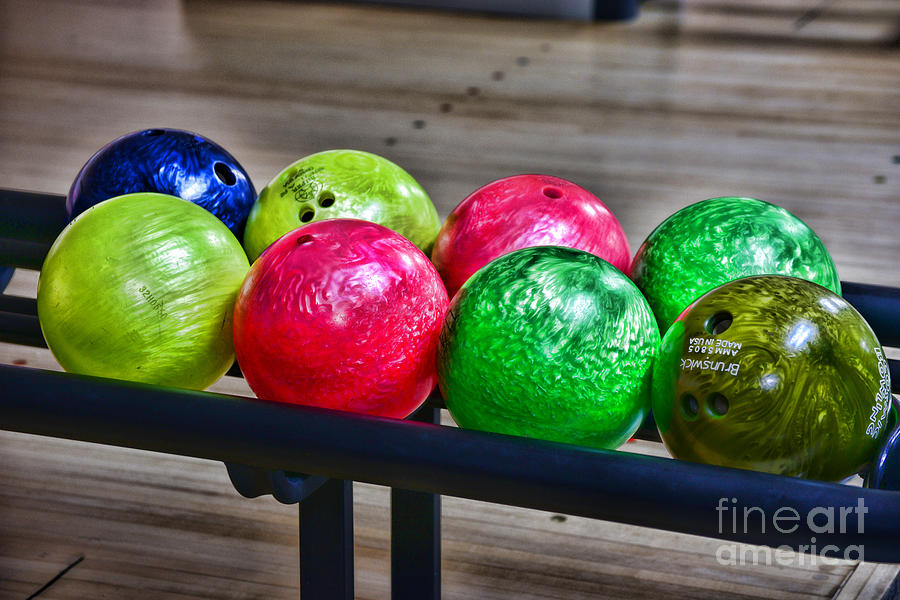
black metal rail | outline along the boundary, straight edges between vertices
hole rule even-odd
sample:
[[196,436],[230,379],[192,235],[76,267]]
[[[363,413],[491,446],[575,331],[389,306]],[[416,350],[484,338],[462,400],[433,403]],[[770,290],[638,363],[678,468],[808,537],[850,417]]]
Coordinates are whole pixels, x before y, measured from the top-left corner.
[[[815,537],[820,547],[832,544],[841,551],[851,546],[864,546],[866,560],[900,563],[900,493],[804,480],[615,451],[595,450],[510,436],[277,403],[211,393],[188,391],[0,364],[4,393],[0,408],[0,420],[4,429],[319,475],[565,513],[756,544],[802,546]],[[803,518],[794,532],[781,534],[770,527],[733,532],[730,517],[719,522],[720,505],[743,513],[743,508],[758,507],[768,516],[786,506],[805,516],[818,507],[851,510],[862,500],[867,509],[860,528],[852,511],[844,533],[819,532]]]

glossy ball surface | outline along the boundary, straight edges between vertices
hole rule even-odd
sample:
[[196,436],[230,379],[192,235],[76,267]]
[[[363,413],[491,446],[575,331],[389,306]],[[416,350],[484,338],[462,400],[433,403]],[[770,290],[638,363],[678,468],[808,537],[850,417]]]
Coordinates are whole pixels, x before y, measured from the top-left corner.
[[496,259],[472,276],[453,299],[442,331],[438,362],[439,385],[452,416],[461,427],[544,439],[600,448],[616,448],[633,434],[649,411],[651,363],[658,349],[659,335],[649,307],[633,283],[615,267],[590,253],[562,247],[535,247],[515,251]]
[[110,198],[131,193],[150,192],[176,196],[196,204],[215,214],[240,240],[247,217],[256,197],[254,188],[246,172],[234,157],[219,145],[195,133],[173,129],[149,129],[131,133],[112,141],[97,152],[82,168],[69,191],[66,202],[67,216],[70,220],[94,205]]
[[497,180],[473,192],[453,210],[439,232],[431,258],[440,273],[451,297],[478,269],[495,259],[514,250],[536,246],[564,246],[586,251],[605,259],[623,272],[627,270],[631,257],[629,245],[623,229],[614,215],[597,197],[575,184],[560,178],[541,175],[518,175]]
[[339,218],[361,219],[381,224],[408,238],[426,254],[430,252],[440,226],[438,214],[428,195],[412,176],[396,164],[380,156],[356,150],[331,150],[311,155],[297,161],[278,174],[261,192],[250,213],[244,240],[245,249],[252,262],[272,243],[284,234],[310,222]]
[[871,460],[887,430],[886,422],[891,408],[890,378],[884,353],[870,327],[853,307],[831,291],[805,280],[776,276],[760,276],[740,279],[721,286],[700,298],[681,315],[664,336],[653,376],[653,412],[664,443],[674,458],[821,480],[841,480],[857,472]]
[[203,390],[222,376],[234,362],[231,328],[233,305],[249,265],[238,240],[218,219],[200,207],[172,196],[141,192],[104,201],[79,216],[66,227],[53,244],[41,269],[37,297],[39,323],[49,347],[65,371],[97,376]]
[[637,251],[630,269],[630,275],[647,299],[663,333],[688,305],[703,294],[724,283],[745,276],[771,274],[796,277],[812,281],[840,295],[840,283],[835,265],[821,240],[806,224],[783,208],[753,198],[723,197],[695,203],[673,214],[652,232]]
[[280,238],[252,265],[235,307],[234,338],[238,362],[251,388],[262,399],[400,418],[408,416],[421,405],[436,384],[435,358],[440,328],[449,301],[441,280],[426,256],[404,237],[380,225],[358,220],[334,219],[306,225]]

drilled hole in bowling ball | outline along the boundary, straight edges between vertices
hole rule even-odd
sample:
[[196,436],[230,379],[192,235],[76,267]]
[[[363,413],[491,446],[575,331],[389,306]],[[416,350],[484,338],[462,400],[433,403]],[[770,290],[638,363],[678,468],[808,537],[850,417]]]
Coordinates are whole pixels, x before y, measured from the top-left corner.
[[705,329],[709,334],[716,335],[723,333],[731,326],[733,319],[732,315],[728,311],[723,311],[715,314],[706,321]]
[[555,187],[548,186],[544,187],[542,191],[545,196],[552,199],[557,199],[561,198],[563,194],[561,190]]
[[318,201],[319,206],[326,208],[331,206],[334,204],[335,200],[334,194],[328,191],[326,191],[319,194]]
[[165,132],[161,129],[150,129],[152,130],[147,130],[144,135],[149,136],[158,136],[163,134]]
[[216,162],[214,166],[214,170],[217,177],[221,182],[228,186],[233,186],[236,182],[236,178],[234,174],[228,166],[220,162]]
[[302,210],[301,211],[299,217],[302,223],[306,223],[310,222],[314,216],[314,210],[307,208]]
[[706,400],[707,409],[712,416],[719,417],[723,416],[729,411],[729,403],[727,399],[724,395],[717,393],[713,393],[708,396]]
[[303,235],[296,239],[296,241],[297,245],[301,245],[309,243],[313,241],[313,237],[310,235]]
[[690,394],[684,394],[681,399],[681,408],[685,418],[692,419],[696,418],[699,412],[699,404],[696,398]]

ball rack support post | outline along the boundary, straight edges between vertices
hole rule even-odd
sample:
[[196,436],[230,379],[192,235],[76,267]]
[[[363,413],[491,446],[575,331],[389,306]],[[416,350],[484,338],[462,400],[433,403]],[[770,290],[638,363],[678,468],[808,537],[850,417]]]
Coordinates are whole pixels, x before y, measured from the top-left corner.
[[301,598],[325,598],[337,600],[354,600],[354,557],[352,480],[328,479],[314,492],[299,504]]
[[[439,495],[393,487],[391,491],[391,591],[393,600],[439,599],[441,594],[441,523],[440,519],[441,499]],[[433,424],[440,424],[440,409],[430,404],[426,404],[409,417],[409,421]]]

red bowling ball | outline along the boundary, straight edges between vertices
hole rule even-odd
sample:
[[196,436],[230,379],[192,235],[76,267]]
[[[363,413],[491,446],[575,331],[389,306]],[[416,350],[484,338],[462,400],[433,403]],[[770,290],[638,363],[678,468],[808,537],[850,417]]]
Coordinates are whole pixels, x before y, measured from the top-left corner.
[[518,175],[497,180],[473,192],[454,209],[439,232],[432,254],[432,261],[439,271],[451,298],[472,274],[492,260],[518,249],[535,246],[563,246],[587,251],[609,262],[623,272],[628,267],[631,255],[629,245],[623,229],[614,215],[597,197],[574,183],[555,177],[540,175]]
[[406,238],[380,225],[360,220],[336,219],[312,223],[288,233],[270,246],[253,265],[239,293],[234,315],[234,338],[236,357],[250,387],[262,399],[400,418],[408,416],[422,404],[436,384],[435,357],[448,298],[440,277],[428,258]]

